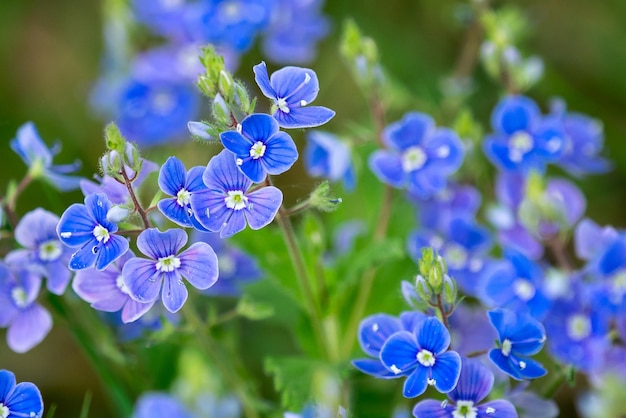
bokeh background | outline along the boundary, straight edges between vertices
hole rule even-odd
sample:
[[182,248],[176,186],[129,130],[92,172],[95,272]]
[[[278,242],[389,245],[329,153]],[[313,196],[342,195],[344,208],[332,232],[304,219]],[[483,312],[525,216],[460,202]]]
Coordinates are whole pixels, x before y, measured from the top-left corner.
[[[87,104],[91,88],[98,75],[102,50],[102,3],[94,0],[1,0],[0,6],[0,190],[4,192],[10,179],[20,179],[27,169],[8,146],[18,127],[27,121],[34,121],[45,142],[62,141],[63,149],[57,161],[63,163],[79,159],[84,162],[80,174],[88,178],[97,171],[97,159],[104,150],[102,134],[105,123],[92,113]],[[606,135],[605,155],[616,164],[612,173],[583,179],[579,183],[588,200],[588,215],[601,224],[626,225],[626,2],[619,0],[590,1],[584,0],[522,0],[495,2],[495,6],[512,5],[522,9],[531,23],[531,31],[522,46],[523,53],[539,55],[545,62],[544,78],[527,93],[545,109],[550,98],[562,97],[570,110],[584,113],[603,121]],[[322,89],[317,102],[337,110],[337,117],[327,126],[327,130],[342,130],[346,125],[368,121],[365,100],[339,57],[338,44],[342,21],[350,16],[378,44],[382,63],[388,73],[404,90],[417,98],[415,107],[407,110],[430,111],[442,124],[447,122],[441,110],[441,82],[454,68],[464,33],[464,2],[448,0],[358,0],[327,0],[324,10],[331,23],[331,33],[319,46],[318,59],[309,65],[317,71]],[[33,381],[42,389],[46,405],[57,404],[57,418],[77,417],[86,392],[93,394],[91,417],[107,416],[108,407],[99,380],[67,331],[57,326],[43,343],[26,354],[19,355],[9,351],[4,342],[4,331],[0,331],[0,367],[14,371],[19,381]],[[61,197],[47,185],[32,184],[18,204],[18,213],[24,213],[38,206],[60,213],[68,203],[82,200],[80,192]],[[501,93],[500,87],[488,78],[481,67],[475,69],[476,89],[469,99],[476,118],[487,127],[491,109]],[[251,82],[251,90],[256,92],[250,68],[264,58],[256,47],[243,57],[236,76]],[[201,144],[191,144],[186,152],[198,164],[205,164],[212,151]],[[174,149],[166,147],[146,152],[149,159],[162,160]]]

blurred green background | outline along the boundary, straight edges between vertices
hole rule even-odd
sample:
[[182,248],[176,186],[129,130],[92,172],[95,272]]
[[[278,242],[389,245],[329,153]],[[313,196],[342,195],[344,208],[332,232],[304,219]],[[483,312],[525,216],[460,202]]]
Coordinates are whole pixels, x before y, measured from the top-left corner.
[[[58,139],[63,142],[63,151],[56,161],[63,164],[77,158],[83,161],[82,176],[89,177],[95,172],[97,159],[104,150],[102,133],[105,122],[96,118],[87,107],[87,98],[92,84],[98,75],[102,45],[101,3],[97,1],[73,0],[1,0],[0,5],[0,148],[3,156],[0,168],[0,190],[5,190],[10,179],[20,179],[27,169],[8,146],[18,127],[27,121],[34,121],[41,136],[49,144]],[[569,109],[587,114],[604,122],[606,137],[605,155],[615,162],[615,168],[610,174],[588,178],[578,182],[588,198],[588,215],[601,224],[624,225],[626,220],[626,56],[626,2],[619,0],[590,1],[586,0],[523,0],[495,3],[495,7],[514,5],[523,10],[531,23],[531,33],[522,47],[522,53],[539,55],[545,62],[545,77],[528,93],[545,109],[550,98],[561,97],[566,101]],[[453,71],[464,33],[464,2],[448,0],[360,0],[327,0],[324,10],[331,20],[331,35],[320,45],[318,60],[310,65],[319,74],[321,89],[317,102],[337,110],[337,117],[327,126],[327,130],[344,131],[347,125],[367,121],[366,103],[339,56],[338,45],[341,23],[347,17],[353,17],[365,34],[374,38],[379,47],[382,63],[390,75],[425,107],[407,110],[431,111],[437,116],[441,97],[440,82]],[[57,418],[77,417],[86,391],[94,394],[91,417],[110,416],[98,379],[66,330],[57,327],[42,344],[26,354],[19,355],[9,351],[4,342],[4,332],[0,330],[0,367],[12,370],[20,381],[33,381],[42,389],[46,405],[57,404]],[[61,213],[67,203],[83,200],[79,192],[61,198],[49,187],[36,183],[30,187],[17,206],[20,214],[39,206]],[[501,93],[499,86],[489,80],[480,67],[475,70],[476,90],[469,99],[476,116],[487,128],[490,112]],[[263,58],[256,48],[243,58],[237,76],[251,81],[251,66]],[[187,152],[201,164],[206,163],[210,150],[193,143]],[[171,150],[147,152],[149,158],[162,159]],[[391,114],[390,121],[401,115]]]

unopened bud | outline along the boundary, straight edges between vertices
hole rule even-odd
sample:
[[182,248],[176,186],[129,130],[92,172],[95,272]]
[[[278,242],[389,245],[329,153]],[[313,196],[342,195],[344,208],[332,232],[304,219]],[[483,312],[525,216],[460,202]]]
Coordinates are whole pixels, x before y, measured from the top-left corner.
[[446,274],[443,279],[443,298],[445,303],[449,305],[455,305],[458,294],[458,290],[457,285],[455,280]]
[[108,211],[106,215],[106,220],[110,222],[118,223],[123,221],[129,217],[130,211],[129,209],[123,206],[116,205],[111,207]]
[[416,278],[415,287],[416,291],[420,298],[424,301],[429,301],[432,294],[432,290],[429,284],[426,280],[422,275],[417,275]]

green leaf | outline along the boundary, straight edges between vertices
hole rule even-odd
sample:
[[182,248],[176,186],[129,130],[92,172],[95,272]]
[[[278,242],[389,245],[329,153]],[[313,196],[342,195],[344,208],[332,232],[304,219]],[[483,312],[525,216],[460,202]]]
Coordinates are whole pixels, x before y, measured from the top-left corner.
[[274,385],[276,389],[281,395],[281,403],[284,409],[300,411],[309,398],[311,393],[313,378],[316,370],[324,365],[320,362],[305,358],[295,357],[280,358],[268,357],[265,361],[264,367],[266,372],[273,376]]
[[251,320],[260,320],[265,319],[274,315],[274,310],[273,306],[268,303],[261,302],[253,300],[252,297],[247,294],[240,298],[238,303],[236,307],[238,314],[242,316]]

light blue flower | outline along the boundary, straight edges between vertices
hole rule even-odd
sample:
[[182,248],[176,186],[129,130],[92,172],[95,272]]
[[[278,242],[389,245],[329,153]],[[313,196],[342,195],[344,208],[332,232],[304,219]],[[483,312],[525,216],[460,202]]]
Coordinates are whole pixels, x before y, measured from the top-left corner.
[[307,142],[304,159],[306,171],[313,177],[323,177],[333,181],[342,181],[346,190],[353,191],[356,182],[354,168],[351,159],[351,154],[349,146],[331,133],[315,130],[307,133]]
[[0,417],[7,418],[29,417],[30,418],[41,418],[43,414],[44,408],[42,397],[40,391],[33,383],[27,382],[16,383],[15,375],[11,372],[7,370],[0,370]]

